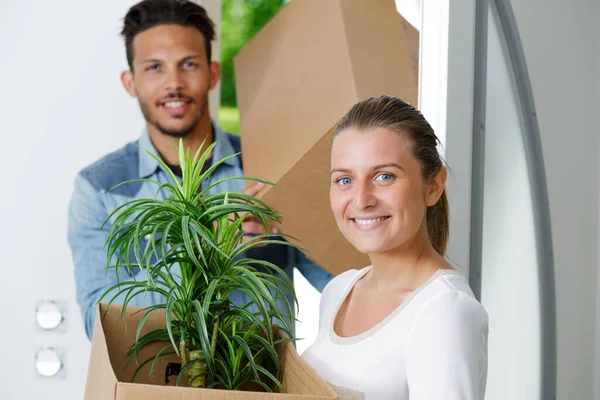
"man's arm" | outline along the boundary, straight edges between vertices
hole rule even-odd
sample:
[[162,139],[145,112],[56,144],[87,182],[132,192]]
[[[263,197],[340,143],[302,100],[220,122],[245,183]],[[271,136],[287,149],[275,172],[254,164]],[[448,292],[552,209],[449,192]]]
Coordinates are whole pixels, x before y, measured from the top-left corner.
[[331,274],[308,258],[303,252],[297,249],[291,249],[294,253],[294,258],[295,266],[311,284],[316,289],[321,293],[325,287],[333,277]]
[[[94,324],[96,305],[102,294],[118,281],[114,270],[106,271],[107,252],[105,246],[105,242],[110,228],[110,224],[102,228],[103,223],[112,210],[107,210],[102,198],[104,192],[94,188],[83,176],[79,175],[75,179],[74,190],[69,207],[68,224],[68,240],[73,259],[76,290],[76,299],[82,315],[87,336],[91,339]],[[165,302],[158,294],[150,293],[137,296],[128,304],[132,306],[144,307]],[[143,271],[134,276],[136,280],[145,280],[147,274]],[[113,303],[123,304],[126,294],[121,294]],[[108,302],[116,292],[113,293],[102,300]],[[129,275],[120,279],[132,279]]]

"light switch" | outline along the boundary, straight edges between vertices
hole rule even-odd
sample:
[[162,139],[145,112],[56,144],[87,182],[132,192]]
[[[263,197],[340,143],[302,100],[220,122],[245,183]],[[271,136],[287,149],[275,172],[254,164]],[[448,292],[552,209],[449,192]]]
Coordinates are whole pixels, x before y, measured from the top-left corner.
[[52,300],[41,300],[37,302],[35,310],[35,320],[38,330],[47,331],[66,331],[66,310],[67,312],[66,302],[60,302]]
[[39,378],[46,379],[44,378],[64,379],[66,376],[66,350],[61,348],[53,347],[40,347],[35,351],[34,363],[36,375]]

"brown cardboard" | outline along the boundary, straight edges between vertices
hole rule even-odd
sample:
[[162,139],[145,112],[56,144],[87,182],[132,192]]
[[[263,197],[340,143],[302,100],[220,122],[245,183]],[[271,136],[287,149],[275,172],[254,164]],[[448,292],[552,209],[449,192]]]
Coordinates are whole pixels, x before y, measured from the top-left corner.
[[385,94],[397,96],[412,104],[417,105],[418,47],[418,32],[397,13],[394,0],[295,0],[286,5],[234,58],[238,104],[240,112],[242,149],[245,175],[267,179],[277,185],[261,192],[263,200],[283,215],[282,231],[297,238],[312,259],[334,274],[353,268],[361,268],[369,264],[369,257],[356,251],[339,232],[329,206],[329,158],[331,137],[338,122],[351,106],[364,99]]
[[[200,389],[174,386],[177,377],[172,376],[168,387],[164,381],[167,362],[180,362],[175,355],[164,358],[158,362],[152,376],[148,377],[149,365],[138,374],[134,383],[130,382],[136,367],[134,360],[126,367],[127,358],[125,352],[135,340],[135,334],[139,320],[143,317],[144,313],[135,313],[141,309],[134,307],[128,307],[126,312],[127,330],[121,317],[122,308],[118,305],[112,305],[104,318],[99,317],[106,309],[106,304],[100,304],[97,309],[85,395],[84,400],[246,400],[334,400],[339,398],[334,391],[311,369],[297,353],[292,344],[282,345],[278,350],[284,362],[283,384],[287,389],[287,393],[271,393],[230,391],[211,389]],[[157,311],[147,320],[143,332],[164,326],[164,313]],[[169,342],[162,342],[147,347],[140,356],[140,362],[153,355]]]

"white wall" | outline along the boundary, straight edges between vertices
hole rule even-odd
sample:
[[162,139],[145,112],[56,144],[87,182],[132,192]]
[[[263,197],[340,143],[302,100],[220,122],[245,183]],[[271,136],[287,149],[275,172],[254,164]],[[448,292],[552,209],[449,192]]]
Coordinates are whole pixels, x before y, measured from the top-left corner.
[[[0,13],[0,85],[3,94],[0,100],[3,152],[0,163],[4,175],[2,194],[0,198],[0,219],[4,225],[0,238],[2,257],[0,270],[3,280],[0,302],[4,321],[0,336],[3,346],[0,368],[0,400],[21,400],[39,398],[78,400],[83,398],[90,345],[85,335],[75,298],[72,261],[66,239],[67,211],[74,177],[78,170],[108,152],[116,149],[137,137],[144,125],[136,102],[125,93],[119,79],[120,72],[127,67],[123,42],[118,34],[123,16],[134,1],[113,0],[98,2],[63,0],[59,2],[3,0]],[[55,333],[37,331],[34,322],[34,308],[38,298],[65,302],[67,309],[67,330]],[[57,346],[65,355],[65,373],[58,379],[43,379],[36,376],[34,369],[34,351],[40,346]],[[218,0],[207,0],[208,8],[220,9]]]
[[594,82],[597,78],[596,55],[598,35],[597,25],[599,18],[596,0],[576,0],[569,2],[558,0],[512,0],[532,83],[540,128],[548,185],[556,270],[558,342],[558,399],[593,399],[596,379],[594,356],[596,325],[596,309],[598,258],[597,249],[598,243],[599,167],[598,163],[599,135],[597,122],[598,108],[594,91]]
[[319,307],[321,294],[310,284],[298,270],[294,270],[294,284],[299,304],[296,316],[297,319],[295,336],[300,339],[296,343],[296,349],[300,355],[315,341],[318,333],[319,315]]
[[[1,218],[5,226],[1,238],[3,258],[1,268],[4,281],[0,301],[5,325],[14,329],[0,329],[0,337],[4,345],[1,370],[0,398],[10,400],[49,398],[82,399],[88,360],[89,346],[75,300],[72,263],[66,239],[67,209],[74,176],[80,168],[137,136],[142,126],[137,104],[124,93],[119,80],[119,73],[126,67],[124,47],[118,35],[120,19],[127,10],[128,1],[90,2],[64,0],[59,4],[38,0],[26,3],[12,0],[3,4],[0,19],[0,85],[4,91],[0,103],[4,148],[0,163],[4,176],[4,189],[0,201]],[[67,331],[59,333],[37,332],[34,323],[34,308],[36,299],[49,299],[67,302]],[[60,379],[37,379],[34,370],[34,349],[39,346],[59,346],[66,352],[66,376]]]
[[[447,59],[439,66],[448,69],[445,73],[446,85],[444,103],[444,111],[440,113],[445,124],[443,128],[444,151],[443,155],[450,168],[447,181],[450,213],[450,235],[447,252],[447,257],[456,269],[462,272],[468,277],[470,264],[471,208],[472,147],[475,59],[475,20],[476,0],[464,0],[458,1],[450,0],[438,1],[442,3],[446,2],[448,11]],[[431,3],[424,3],[424,10],[431,9]],[[435,97],[434,88],[429,96]],[[443,94],[445,89],[439,88],[439,93]],[[424,75],[422,82],[427,79]]]
[[511,65],[507,57],[498,24],[490,7],[488,40],[485,151],[484,174],[484,205],[482,255],[482,302],[489,314],[489,356],[487,400],[523,400],[540,399],[541,366],[540,361],[540,313],[538,265],[536,249],[531,189],[527,169],[522,132],[523,127]]

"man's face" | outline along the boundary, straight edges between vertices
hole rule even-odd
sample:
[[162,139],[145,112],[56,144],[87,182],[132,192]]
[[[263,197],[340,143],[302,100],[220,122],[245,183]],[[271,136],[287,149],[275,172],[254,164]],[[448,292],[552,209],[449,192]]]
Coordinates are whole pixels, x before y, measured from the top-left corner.
[[220,73],[220,66],[217,62],[209,63],[203,36],[196,28],[170,24],[157,26],[137,34],[133,41],[133,70],[123,72],[122,81],[127,91],[134,97],[138,98],[143,115],[149,124],[163,134],[175,137],[184,137],[193,132],[199,122],[204,118],[209,118],[208,109],[208,92],[216,86]]

